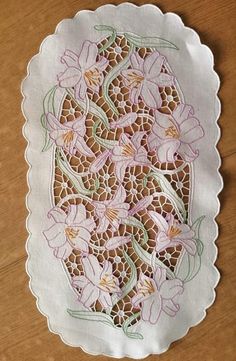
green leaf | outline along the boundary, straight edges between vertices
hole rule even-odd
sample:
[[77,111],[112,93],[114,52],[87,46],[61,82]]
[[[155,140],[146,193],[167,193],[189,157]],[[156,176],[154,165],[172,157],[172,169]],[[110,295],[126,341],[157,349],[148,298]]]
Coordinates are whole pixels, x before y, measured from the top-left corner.
[[100,121],[96,121],[93,125],[92,131],[92,135],[93,137],[96,141],[99,144],[103,147],[107,149],[113,149],[114,146],[118,144],[118,141],[104,139],[99,137],[96,133],[97,129],[99,125]]
[[143,245],[147,243],[148,239],[148,235],[147,231],[144,226],[142,222],[141,222],[134,217],[132,216],[130,216],[125,219],[124,219],[123,223],[127,225],[135,227],[141,229],[143,233],[143,242],[142,240],[141,245]]
[[113,27],[105,25],[95,25],[94,28],[95,30],[100,31],[107,31],[111,33],[111,35],[107,42],[100,48],[99,49],[99,54],[108,48],[115,40],[117,34],[115,29]]
[[135,332],[131,332],[128,330],[132,321],[133,321],[140,316],[141,312],[139,310],[139,312],[132,315],[128,318],[126,319],[122,325],[123,332],[124,332],[127,337],[134,339],[143,339],[143,335],[139,333]]
[[114,323],[112,319],[109,315],[106,314],[101,312],[85,311],[76,311],[69,309],[67,309],[68,314],[73,317],[76,318],[84,320],[99,322],[110,326],[113,327],[115,327]]
[[124,33],[125,38],[132,44],[137,47],[142,48],[146,47],[147,48],[169,48],[177,50],[179,50],[177,46],[171,42],[167,40],[160,37],[144,37],[132,34],[133,33]]
[[49,90],[45,96],[43,100],[43,113],[40,118],[41,124],[45,131],[44,140],[44,145],[42,149],[42,152],[47,151],[53,144],[49,136],[49,134],[46,123],[46,114],[49,112],[53,113],[55,115],[54,99],[57,86],[55,86]]
[[180,213],[184,220],[186,220],[186,216],[187,218],[185,207],[183,201],[178,195],[176,191],[175,191],[166,177],[162,174],[157,171],[153,171],[155,172],[151,172],[145,177],[143,182],[144,186],[146,186],[148,177],[152,177],[158,182],[159,186],[168,199],[170,200],[172,204],[175,208],[178,213]]
[[[137,241],[133,238],[132,242],[134,250],[139,257],[144,262],[150,266],[152,267],[152,255],[141,247]],[[155,265],[157,266],[165,269],[168,277],[172,279],[175,278],[175,274],[163,263],[157,258],[155,260]]]
[[117,294],[113,294],[112,296],[112,300],[113,306],[121,299],[125,297],[133,288],[135,285],[137,281],[137,270],[135,265],[131,258],[128,256],[126,252],[123,253],[125,254],[123,254],[126,261],[131,269],[131,274],[129,279],[125,286],[121,289],[122,293],[121,297],[117,296]]
[[115,114],[119,116],[119,113],[110,97],[109,96],[109,92],[108,94],[109,87],[112,81],[119,75],[121,70],[126,69],[130,63],[130,55],[133,50],[133,47],[131,43],[131,45],[129,51],[127,55],[124,59],[111,69],[111,70],[107,75],[104,80],[103,87],[103,95],[106,101],[110,108]]

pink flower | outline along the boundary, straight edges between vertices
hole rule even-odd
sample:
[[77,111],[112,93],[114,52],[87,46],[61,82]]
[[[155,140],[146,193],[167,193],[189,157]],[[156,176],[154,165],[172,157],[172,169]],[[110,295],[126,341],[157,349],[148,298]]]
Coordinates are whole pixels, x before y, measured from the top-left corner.
[[180,244],[190,255],[194,255],[196,252],[196,244],[193,238],[195,234],[193,230],[186,224],[182,224],[177,221],[171,213],[167,214],[166,219],[158,213],[153,211],[149,211],[150,216],[158,228],[158,233],[156,237],[156,252],[160,252],[164,250],[169,247],[174,247]]
[[90,254],[86,257],[82,258],[81,262],[82,262],[84,273],[84,275],[77,276],[73,277],[72,284],[73,287],[82,289],[80,298],[79,296],[79,301],[88,309],[92,304],[98,300],[104,308],[112,307],[112,302],[110,294],[117,293],[121,293],[118,278],[113,275],[112,270],[112,265],[109,261],[105,260],[102,268],[100,265],[96,257]]
[[137,104],[139,100],[139,97],[141,97],[145,104],[149,107],[157,109],[161,107],[162,101],[159,90],[159,87],[172,86],[175,78],[171,75],[161,72],[162,66],[165,61],[165,57],[159,54],[159,52],[155,51],[144,59],[141,58],[137,52],[131,55],[130,60],[132,68],[130,69],[124,70],[121,72],[124,79],[125,85],[130,88],[130,98],[133,103]]
[[112,226],[112,230],[115,231],[119,228],[120,223],[122,223],[122,219],[128,218],[128,212],[130,205],[124,202],[126,198],[126,194],[125,190],[123,186],[119,186],[112,200],[106,201],[93,201],[92,204],[94,205],[96,214],[99,220],[99,224],[96,231],[99,233],[105,232],[110,224]]
[[160,162],[174,162],[176,152],[185,160],[189,162],[193,161],[198,156],[198,152],[192,148],[192,144],[204,135],[203,129],[200,125],[199,120],[193,116],[193,110],[191,106],[179,104],[172,114],[173,115],[168,115],[161,113],[158,111],[155,112],[155,121],[152,127],[151,133],[148,137],[148,145],[150,150],[156,149],[158,158]]
[[91,233],[96,226],[94,219],[90,217],[88,220],[86,217],[86,210],[83,204],[78,205],[72,205],[71,204],[67,215],[64,211],[57,207],[54,207],[48,214],[49,218],[53,218],[54,224],[48,229],[43,232],[43,233],[47,240],[50,247],[54,249],[54,255],[58,258],[62,259],[66,259],[71,253],[73,249],[77,249],[83,254],[87,254],[89,250],[88,244],[91,237]]
[[145,148],[141,146],[141,142],[143,137],[146,133],[141,131],[137,131],[131,138],[126,134],[124,133],[120,135],[119,145],[114,146],[111,156],[111,160],[115,163],[115,173],[118,180],[122,182],[125,174],[126,168],[134,166],[139,165],[143,166],[151,164],[147,157],[147,152]]
[[148,277],[142,273],[140,275],[139,280],[136,285],[137,293],[132,299],[131,301],[134,307],[141,307],[141,316],[143,320],[151,323],[152,324],[156,324],[160,316],[162,311],[171,317],[175,316],[179,309],[179,305],[175,302],[174,298],[178,295],[182,294],[184,290],[182,281],[178,279],[166,280],[166,270],[157,266],[153,274],[153,278]]
[[127,127],[133,124],[136,120],[138,116],[138,114],[134,112],[130,112],[122,116],[116,121],[110,123],[110,126],[112,129],[121,128]]
[[69,88],[74,87],[75,93],[75,97],[78,99],[84,99],[88,88],[95,92],[99,92],[99,88],[102,84],[104,79],[103,71],[107,68],[109,62],[106,58],[102,56],[98,56],[98,49],[96,44],[89,41],[85,41],[82,46],[82,49],[79,56],[75,53],[67,49],[61,59],[61,62],[67,66],[67,69],[62,73],[58,75],[59,85],[64,88]]
[[89,157],[94,157],[94,153],[91,150],[87,145],[84,138],[86,132],[86,128],[85,123],[86,117],[83,115],[73,121],[70,121],[62,125],[59,120],[50,112],[46,114],[47,120],[47,129],[49,130],[49,134],[50,138],[54,141],[56,145],[63,148],[68,151],[73,156],[78,150],[82,154]]

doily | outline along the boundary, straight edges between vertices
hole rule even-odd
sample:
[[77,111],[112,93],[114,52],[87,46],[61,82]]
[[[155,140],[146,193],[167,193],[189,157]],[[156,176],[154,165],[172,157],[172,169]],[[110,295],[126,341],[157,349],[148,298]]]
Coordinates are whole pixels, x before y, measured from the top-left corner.
[[218,172],[220,160],[215,146],[219,137],[219,130],[216,122],[220,112],[220,105],[217,96],[219,81],[213,69],[213,59],[210,50],[202,44],[194,31],[184,26],[180,18],[172,13],[164,14],[154,5],[136,6],[126,3],[118,6],[106,5],[94,11],[81,11],[71,20],[64,20],[58,25],[55,35],[46,38],[41,47],[40,53],[31,60],[22,88],[24,96],[23,111],[27,120],[24,131],[29,144],[25,155],[31,167],[28,176],[30,191],[26,202],[30,212],[27,224],[29,232],[27,270],[31,278],[30,287],[37,299],[39,310],[47,316],[50,330],[59,334],[65,343],[81,347],[89,353],[140,358],[167,350],[171,342],[185,335],[188,329],[202,320],[215,297],[214,288],[220,278],[214,264],[216,256],[215,240],[218,232],[215,220],[219,207],[217,196],[223,184]]

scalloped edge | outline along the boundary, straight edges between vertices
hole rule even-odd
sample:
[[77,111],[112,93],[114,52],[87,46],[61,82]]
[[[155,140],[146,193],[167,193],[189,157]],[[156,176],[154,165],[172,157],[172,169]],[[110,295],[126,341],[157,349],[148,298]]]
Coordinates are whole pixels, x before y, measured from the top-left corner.
[[199,46],[204,47],[208,52],[211,58],[211,71],[217,82],[215,93],[216,103],[217,101],[218,112],[215,116],[215,122],[218,133],[215,145],[215,150],[218,157],[218,163],[217,172],[220,182],[220,186],[216,194],[217,206],[217,210],[213,219],[216,231],[216,235],[212,243],[215,249],[214,259],[212,265],[216,275],[215,284],[212,290],[213,297],[211,302],[202,310],[203,316],[199,317],[198,321],[188,326],[184,332],[178,337],[171,340],[165,348],[161,352],[155,353],[149,353],[145,354],[141,357],[134,357],[137,359],[145,358],[152,354],[157,355],[166,352],[172,343],[184,337],[189,331],[193,327],[197,325],[205,319],[207,313],[207,309],[215,302],[216,294],[215,289],[219,282],[220,278],[220,274],[215,264],[218,254],[218,249],[215,243],[219,235],[219,228],[216,219],[220,211],[220,205],[219,196],[224,186],[223,179],[219,171],[222,164],[220,154],[217,148],[217,145],[221,137],[221,130],[218,124],[218,122],[221,112],[221,103],[218,94],[220,86],[220,79],[214,68],[214,57],[210,48],[206,45],[201,43],[200,37],[196,31],[189,27],[185,26],[180,16],[172,12],[163,13],[156,5],[148,4],[138,6],[132,3],[126,2],[117,5],[109,4],[103,5],[94,10],[81,10],[77,12],[73,18],[68,18],[64,19],[57,24],[54,34],[48,35],[42,42],[39,48],[39,52],[32,57],[28,63],[27,68],[27,74],[21,83],[21,91],[22,97],[21,110],[25,119],[25,122],[22,129],[22,133],[27,143],[24,155],[28,166],[27,177],[28,192],[26,198],[26,206],[28,213],[26,221],[26,228],[29,235],[26,242],[25,248],[28,256],[26,261],[25,268],[29,278],[29,289],[36,299],[36,306],[41,314],[46,317],[48,329],[53,333],[59,336],[64,343],[73,347],[80,347],[85,352],[92,355],[102,355],[117,358],[129,357],[134,358],[133,355],[124,353],[116,356],[110,354],[93,352],[82,345],[75,345],[71,344],[64,339],[61,333],[53,330],[50,324],[49,316],[40,307],[40,298],[34,290],[32,286],[32,277],[29,271],[28,265],[30,264],[30,253],[28,247],[31,235],[31,232],[28,226],[30,217],[32,213],[28,205],[28,199],[31,193],[30,176],[32,165],[27,157],[30,147],[30,140],[27,138],[25,130],[29,121],[27,118],[24,108],[26,97],[24,93],[24,82],[31,76],[30,67],[35,58],[41,54],[45,42],[50,38],[56,36],[59,32],[61,26],[64,22],[69,20],[73,21],[77,18],[79,14],[86,13],[95,13],[103,8],[113,7],[116,8],[127,6],[135,8],[140,8],[149,7],[163,15],[168,15],[175,16],[177,21],[179,21],[184,28],[193,33],[199,44]]

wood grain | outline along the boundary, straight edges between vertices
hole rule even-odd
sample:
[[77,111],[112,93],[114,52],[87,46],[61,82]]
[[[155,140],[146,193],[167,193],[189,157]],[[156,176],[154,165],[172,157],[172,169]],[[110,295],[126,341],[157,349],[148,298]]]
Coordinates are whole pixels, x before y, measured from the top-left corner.
[[[0,333],[0,361],[67,361],[74,360],[89,361],[95,357],[86,354],[80,349],[67,346],[55,335],[48,331],[46,319],[37,310],[34,298],[28,288],[28,277],[25,272],[25,263],[26,259],[25,242],[27,235],[25,224],[27,213],[24,200],[27,192],[26,174],[27,166],[24,159],[25,141],[20,132],[24,121],[20,108],[21,104],[20,83],[26,72],[26,66],[30,58],[37,53],[41,41],[49,34],[53,33],[58,22],[65,18],[73,17],[79,9],[94,9],[108,1],[79,0],[1,0],[0,23],[0,74],[1,84],[0,91],[1,119],[0,128],[1,150],[0,156],[1,178],[0,192],[1,196],[0,209],[0,318],[1,322]],[[156,2],[164,12],[173,11],[180,15],[186,25],[195,29],[200,35],[202,42],[210,46],[215,56],[216,69],[222,80],[220,95],[222,103],[222,115],[219,122],[222,130],[222,137],[219,147],[223,160],[221,171],[225,184],[224,191],[220,194],[221,212],[217,219],[220,227],[220,234],[217,244],[219,248],[219,257],[217,262],[222,278],[217,290],[217,298],[215,304],[210,308],[204,321],[189,331],[188,335],[173,344],[168,352],[160,356],[160,360],[191,361],[199,360],[210,361],[232,361],[236,359],[235,340],[236,332],[235,295],[236,285],[234,268],[235,264],[236,232],[236,141],[236,113],[234,89],[236,85],[236,69],[235,65],[236,51],[236,41],[235,37],[236,27],[236,0],[170,0]],[[97,360],[102,361],[109,360],[104,356],[97,356]],[[157,356],[149,356],[149,360],[157,359]],[[136,4],[144,4],[144,1],[136,1]],[[113,1],[115,5],[123,1]]]

